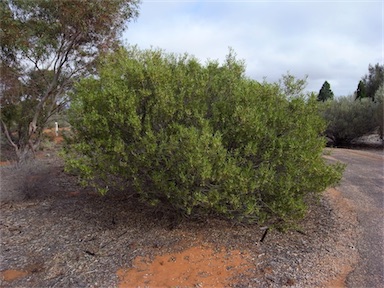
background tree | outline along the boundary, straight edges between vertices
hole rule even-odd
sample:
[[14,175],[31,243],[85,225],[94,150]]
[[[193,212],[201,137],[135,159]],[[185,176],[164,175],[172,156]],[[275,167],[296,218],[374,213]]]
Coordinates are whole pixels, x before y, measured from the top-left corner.
[[364,84],[366,93],[365,92],[365,97],[370,98],[373,102],[375,99],[375,94],[384,81],[384,65],[381,65],[377,63],[375,66],[369,65],[368,69],[369,71],[368,75],[365,75],[362,79],[362,80]]
[[0,57],[1,81],[0,85],[1,91],[1,132],[14,148],[19,162],[24,162],[28,157],[30,153],[35,151],[39,146],[43,130],[53,114],[62,109],[67,100],[67,94],[72,88],[74,82],[80,77],[88,75],[92,72],[92,67],[99,55],[117,47],[118,37],[125,27],[126,22],[137,17],[139,0],[72,0],[68,1],[24,0],[1,0],[0,4],[1,22],[1,53]]
[[332,100],[334,98],[334,94],[332,90],[331,89],[330,84],[326,81],[325,81],[322,86],[320,90],[318,95],[317,100],[320,101],[324,102],[328,100]]
[[366,89],[365,84],[363,80],[360,80],[356,91],[355,94],[356,95],[355,97],[356,101],[358,99],[360,99],[360,100],[366,97]]

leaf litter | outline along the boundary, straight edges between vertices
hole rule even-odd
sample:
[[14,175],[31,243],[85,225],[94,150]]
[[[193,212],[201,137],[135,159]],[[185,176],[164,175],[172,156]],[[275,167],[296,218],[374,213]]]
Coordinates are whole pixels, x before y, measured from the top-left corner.
[[345,277],[357,262],[356,242],[359,232],[356,216],[350,206],[335,189],[328,190],[318,204],[311,204],[309,213],[300,223],[301,230],[282,233],[272,229],[265,235],[265,228],[257,225],[241,225],[218,219],[212,219],[205,222],[185,221],[175,224],[174,220],[142,205],[135,198],[113,191],[105,196],[98,195],[91,189],[78,186],[76,177],[63,173],[63,162],[54,152],[43,155],[25,167],[16,169],[9,165],[1,167],[0,262],[0,287],[9,287],[285,287],[345,287]]

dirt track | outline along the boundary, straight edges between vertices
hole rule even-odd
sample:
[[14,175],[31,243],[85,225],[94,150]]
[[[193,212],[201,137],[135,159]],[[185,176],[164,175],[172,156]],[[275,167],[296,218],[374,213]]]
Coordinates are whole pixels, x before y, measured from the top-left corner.
[[346,283],[348,287],[383,287],[384,279],[384,193],[383,189],[384,185],[384,154],[382,150],[369,150],[363,151],[359,150],[337,149],[332,149],[332,154],[327,158],[331,160],[337,159],[348,165],[344,174],[341,184],[338,188],[341,192],[343,197],[349,200],[357,214],[357,218],[362,232],[357,242],[357,249],[359,253],[360,259],[354,270],[348,275]]

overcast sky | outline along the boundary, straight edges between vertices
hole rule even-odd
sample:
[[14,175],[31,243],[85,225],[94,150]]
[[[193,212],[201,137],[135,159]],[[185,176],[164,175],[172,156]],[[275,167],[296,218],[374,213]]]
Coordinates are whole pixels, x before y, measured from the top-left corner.
[[162,48],[168,52],[192,54],[204,63],[209,59],[222,61],[228,53],[228,47],[232,47],[237,54],[237,58],[245,60],[248,76],[259,81],[266,77],[268,81],[276,81],[288,71],[299,78],[309,75],[307,90],[318,92],[326,79],[336,96],[353,94],[362,76],[368,73],[368,64],[384,63],[384,1],[233,1],[150,1],[143,0],[140,9],[140,16],[135,22],[130,23],[122,38],[129,44],[136,45],[141,48]]

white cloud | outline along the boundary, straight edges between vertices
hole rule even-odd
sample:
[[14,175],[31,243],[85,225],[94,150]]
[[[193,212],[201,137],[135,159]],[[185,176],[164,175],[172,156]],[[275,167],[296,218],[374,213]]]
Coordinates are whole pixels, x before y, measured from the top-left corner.
[[216,59],[223,60],[228,51],[228,47],[233,47],[239,58],[246,61],[248,76],[261,81],[265,75],[269,81],[275,81],[288,71],[299,77],[309,74],[308,90],[317,92],[326,79],[336,95],[345,95],[353,92],[362,76],[367,73],[369,64],[383,63],[383,31],[384,5],[381,1],[361,2],[328,1],[302,2],[285,1],[269,2],[260,1],[206,2],[199,1],[185,2],[178,1],[172,2],[161,1],[151,2],[144,1],[140,9],[141,14],[136,23],[131,23],[124,37],[129,44],[136,44],[142,48],[162,48],[169,52],[193,54],[203,62],[208,59]]

